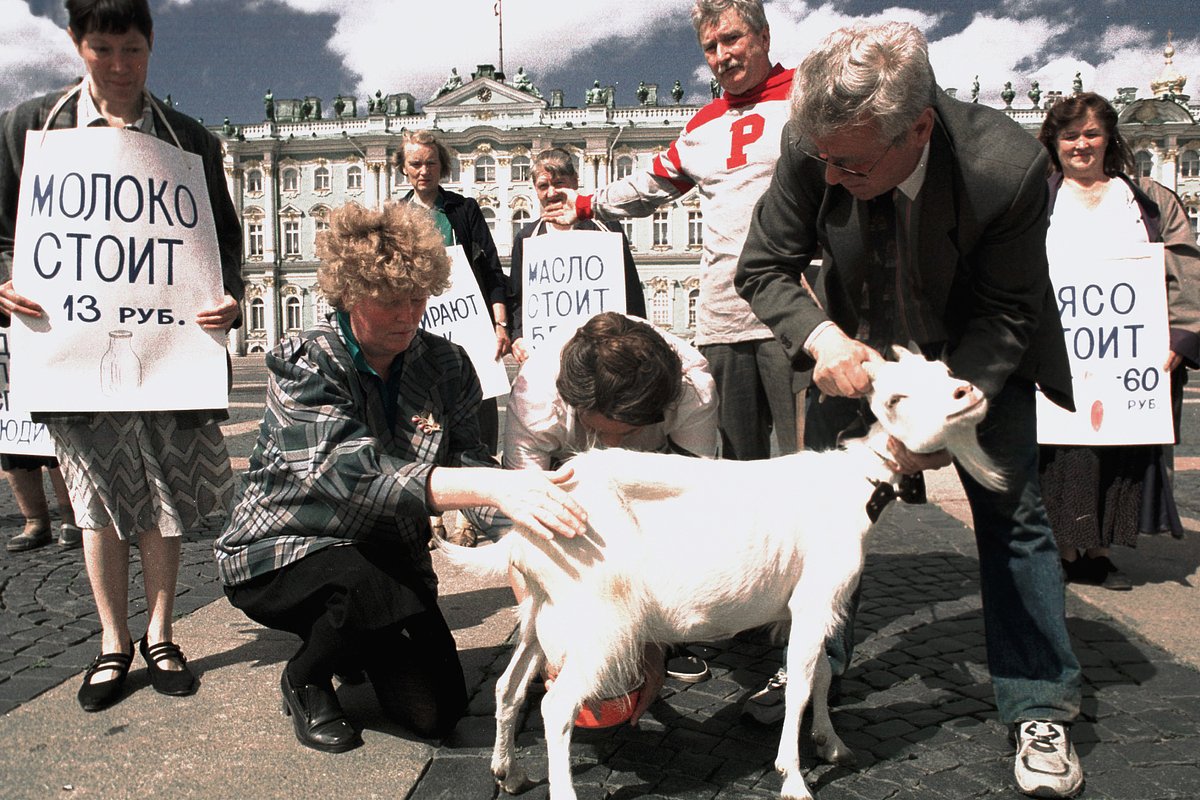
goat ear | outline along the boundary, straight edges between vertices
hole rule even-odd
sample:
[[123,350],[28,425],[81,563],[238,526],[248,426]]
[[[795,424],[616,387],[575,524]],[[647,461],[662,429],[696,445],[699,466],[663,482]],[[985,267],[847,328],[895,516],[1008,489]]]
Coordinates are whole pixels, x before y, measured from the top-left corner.
[[875,359],[871,359],[861,363],[862,368],[874,385],[877,376],[879,366],[881,362]]

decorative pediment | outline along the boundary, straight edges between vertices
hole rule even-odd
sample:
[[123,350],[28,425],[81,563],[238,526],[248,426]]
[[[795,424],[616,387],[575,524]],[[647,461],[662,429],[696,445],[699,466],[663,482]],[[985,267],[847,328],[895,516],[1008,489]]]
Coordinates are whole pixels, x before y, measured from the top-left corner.
[[290,203],[280,209],[279,214],[280,217],[298,217],[303,216],[303,212]]
[[548,107],[546,101],[491,78],[481,77],[470,81],[458,88],[424,104],[425,113],[465,107],[476,109],[500,108],[506,110],[520,108],[527,109]]

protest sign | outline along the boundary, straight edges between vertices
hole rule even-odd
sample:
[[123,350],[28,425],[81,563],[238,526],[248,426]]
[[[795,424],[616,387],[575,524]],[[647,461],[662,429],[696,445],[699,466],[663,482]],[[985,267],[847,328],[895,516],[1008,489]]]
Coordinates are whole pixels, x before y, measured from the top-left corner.
[[8,397],[9,349],[9,334],[5,331],[0,331],[0,453],[24,455],[55,456],[53,444],[45,425],[32,422],[29,415],[10,411]]
[[1164,274],[1163,247],[1161,243],[1140,245],[1122,254],[1101,254],[1078,247],[1049,250],[1051,278],[1071,366],[1076,413],[1069,413],[1038,394],[1038,440],[1044,444],[1079,445],[1117,445],[1167,443],[1173,441],[1169,375],[1162,371],[1170,347]]
[[45,315],[37,319],[16,314],[12,328],[13,348],[11,397],[14,408],[26,411],[123,411],[225,408],[228,404],[224,331],[206,331],[194,322],[197,312],[218,306],[223,299],[219,251],[202,158],[148,135],[111,127],[28,132],[20,190],[13,269],[14,289],[42,306]]
[[525,239],[523,245],[523,262],[520,266],[523,296],[522,327],[527,345],[533,350],[550,338],[560,341],[596,314],[606,311],[626,312],[624,257],[621,234],[609,231],[552,231]]
[[465,349],[478,375],[485,399],[507,394],[511,386],[503,362],[496,358],[497,341],[495,329],[487,308],[487,300],[483,297],[462,245],[446,248],[452,262],[450,287],[440,295],[430,296],[421,323],[421,328],[458,344]]

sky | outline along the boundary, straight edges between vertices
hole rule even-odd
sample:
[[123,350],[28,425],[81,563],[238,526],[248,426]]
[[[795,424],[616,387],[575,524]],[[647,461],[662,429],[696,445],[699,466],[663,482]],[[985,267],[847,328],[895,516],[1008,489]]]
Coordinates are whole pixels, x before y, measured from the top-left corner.
[[[669,88],[679,79],[689,102],[707,101],[709,76],[690,23],[688,0],[503,0],[503,18],[494,15],[495,0],[150,0],[156,28],[148,85],[160,98],[169,94],[179,109],[210,124],[262,122],[264,94],[269,88],[276,99],[320,96],[327,117],[337,94],[411,93],[421,103],[433,95],[454,67],[467,79],[480,63],[501,66],[499,24],[503,22],[503,68],[511,80],[521,66],[545,95],[562,88],[567,106],[581,106],[593,81],[615,86],[617,105],[635,105],[638,81],[659,84],[660,103],[669,102]],[[1042,90],[1070,91],[1077,71],[1086,88],[1112,98],[1120,87],[1137,87],[1139,97],[1150,96],[1149,83],[1161,73],[1167,32],[1173,30],[1176,70],[1190,77],[1184,92],[1200,97],[1200,12],[1182,13],[1192,0],[894,0],[831,0],[822,3],[766,0],[773,60],[792,67],[830,31],[845,24],[897,19],[917,24],[929,38],[931,59],[940,86],[957,88],[965,98],[978,75],[981,102],[1001,105],[999,93],[1007,80],[1017,92],[1015,107],[1029,106],[1030,81],[1037,80]],[[69,82],[84,69],[66,33],[62,0],[0,0],[0,110]]]

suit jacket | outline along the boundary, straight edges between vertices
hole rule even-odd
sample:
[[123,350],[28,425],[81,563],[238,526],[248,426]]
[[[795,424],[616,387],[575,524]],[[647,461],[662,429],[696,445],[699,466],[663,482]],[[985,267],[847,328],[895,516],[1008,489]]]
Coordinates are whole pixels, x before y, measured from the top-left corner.
[[[914,204],[910,248],[904,263],[916,266],[915,281],[931,314],[940,319],[947,333],[948,364],[952,372],[994,397],[1012,375],[1034,381],[1058,404],[1073,409],[1069,365],[1049,277],[1045,249],[1047,222],[1047,155],[1041,144],[998,110],[954,100],[939,90],[934,105],[935,121],[925,182]],[[756,206],[734,284],[758,317],[770,326],[798,370],[812,367],[814,361],[802,348],[811,331],[829,319],[852,337],[857,329],[861,295],[871,254],[866,232],[867,206],[840,187],[825,184],[823,165],[801,153],[802,137],[791,122],[783,132],[780,158],[771,185]],[[817,257],[823,257],[813,299],[800,284],[801,273]]]

